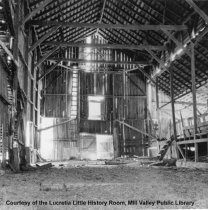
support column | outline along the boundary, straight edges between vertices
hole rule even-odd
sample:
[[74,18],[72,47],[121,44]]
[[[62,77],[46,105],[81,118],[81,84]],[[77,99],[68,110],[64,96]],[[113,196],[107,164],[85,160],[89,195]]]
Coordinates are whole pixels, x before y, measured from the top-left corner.
[[172,117],[173,125],[174,137],[176,144],[176,149],[177,159],[179,159],[179,153],[178,149],[179,145],[177,147],[177,134],[176,127],[175,112],[174,100],[174,96],[173,81],[173,69],[170,69],[170,89],[171,101]]
[[[159,128],[160,120],[160,116],[159,101],[159,93],[158,80],[158,76],[156,79],[156,110],[158,125],[158,131],[157,135],[159,136],[157,136],[160,140],[160,132]],[[160,150],[160,146],[158,140],[157,141],[157,148],[158,152],[157,150],[158,154]]]
[[113,74],[112,77],[112,91],[113,99],[112,97],[113,109],[112,117],[113,123],[111,124],[113,124],[112,128],[113,127],[112,131],[113,129],[113,133],[114,149],[114,158],[115,158],[119,157],[120,151],[119,146],[118,131],[117,133],[116,120],[115,122],[116,118],[116,115],[115,110],[116,112],[115,101],[115,74]]
[[[123,121],[125,124],[126,112],[126,80],[125,69],[123,69],[123,93],[124,91],[123,100]],[[125,132],[125,127],[123,123],[122,127],[123,125],[122,129],[123,133],[122,131],[123,135],[123,150],[125,154],[126,151],[126,147]]]
[[[197,115],[196,98],[196,84],[195,67],[195,56],[194,47],[194,43],[191,42],[191,70],[192,86],[192,90],[193,104],[193,108],[194,124],[194,139],[196,142],[196,135],[195,135],[197,132]],[[198,145],[199,144],[195,143],[195,162],[199,161],[198,160]]]

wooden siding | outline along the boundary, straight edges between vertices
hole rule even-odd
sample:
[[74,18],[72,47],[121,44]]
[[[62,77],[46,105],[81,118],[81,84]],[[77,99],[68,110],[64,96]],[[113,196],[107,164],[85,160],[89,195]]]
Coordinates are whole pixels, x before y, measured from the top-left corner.
[[8,93],[7,89],[8,83],[7,74],[3,67],[1,61],[0,63],[0,96],[1,94],[0,101],[0,129],[3,129],[3,133],[1,134],[3,138],[0,143],[0,159],[5,160],[6,154],[6,152],[8,148],[8,129],[9,123],[8,118],[9,120],[8,108],[8,104],[5,103],[5,100],[8,101]]
[[[54,127],[40,132],[40,148],[41,154],[44,159],[57,161],[68,160],[71,158],[78,158],[78,149],[79,151],[78,143],[77,139],[78,139],[76,130],[77,129],[76,122],[77,121],[72,121],[65,124]],[[44,128],[50,126],[67,121],[70,118],[48,118],[42,117],[41,120],[41,127]]]

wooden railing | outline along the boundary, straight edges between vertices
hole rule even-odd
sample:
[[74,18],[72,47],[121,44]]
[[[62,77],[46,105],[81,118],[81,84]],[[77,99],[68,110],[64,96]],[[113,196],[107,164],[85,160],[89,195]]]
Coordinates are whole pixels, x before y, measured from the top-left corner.
[[197,116],[197,130],[195,134],[194,129],[193,117],[188,118],[182,121],[177,122],[177,130],[179,137],[180,135],[179,140],[185,140],[190,139],[188,140],[194,139],[194,132],[197,139],[204,138],[208,138],[208,113],[204,114]]

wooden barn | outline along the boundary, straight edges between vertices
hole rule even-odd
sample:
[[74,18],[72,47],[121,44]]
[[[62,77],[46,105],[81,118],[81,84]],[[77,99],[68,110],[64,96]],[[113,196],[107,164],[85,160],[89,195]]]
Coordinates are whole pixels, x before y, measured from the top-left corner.
[[157,163],[174,161],[179,166],[203,167],[208,168],[208,35],[208,1],[204,0],[0,0],[0,156],[1,170],[9,169],[15,172],[25,171],[44,163],[79,161],[103,161],[110,164],[124,160],[153,160]]

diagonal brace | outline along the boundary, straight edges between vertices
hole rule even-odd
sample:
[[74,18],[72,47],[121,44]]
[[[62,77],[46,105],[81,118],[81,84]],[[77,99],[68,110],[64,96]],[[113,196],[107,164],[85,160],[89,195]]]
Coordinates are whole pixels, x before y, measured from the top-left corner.
[[46,34],[39,39],[33,44],[29,50],[30,53],[32,51],[45,40],[52,34],[57,31],[60,26],[56,26],[54,27]]
[[54,64],[56,65],[51,66],[45,73],[40,76],[37,80],[38,81],[45,77],[45,76],[51,72],[58,66],[61,61],[61,59],[59,60]]
[[59,46],[58,46],[54,48],[39,60],[34,67],[35,68],[39,67],[44,61],[58,49],[59,49]]
[[187,3],[194,9],[196,13],[198,13],[205,22],[208,23],[208,15],[196,5],[193,1],[194,0],[186,0]]
[[24,18],[21,24],[22,27],[28,20],[29,20],[34,16],[40,11],[44,9],[45,7],[46,6],[54,0],[45,0],[45,1],[41,3],[32,11]]

